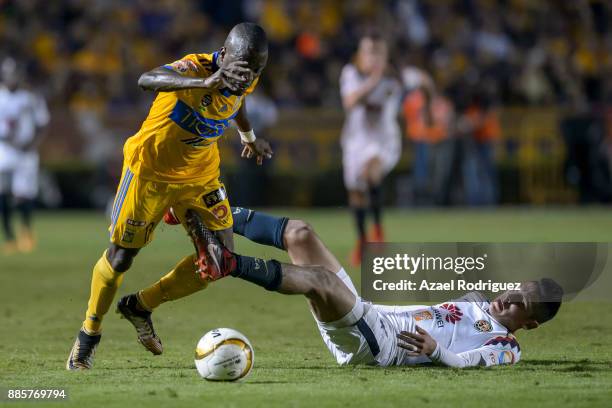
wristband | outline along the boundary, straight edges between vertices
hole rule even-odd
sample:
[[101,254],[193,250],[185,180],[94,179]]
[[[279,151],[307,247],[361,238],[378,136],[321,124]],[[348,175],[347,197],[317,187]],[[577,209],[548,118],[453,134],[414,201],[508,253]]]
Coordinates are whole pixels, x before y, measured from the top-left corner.
[[239,131],[238,129],[238,133],[240,134],[241,141],[244,143],[253,143],[256,139],[256,137],[254,132],[252,129],[246,132]]

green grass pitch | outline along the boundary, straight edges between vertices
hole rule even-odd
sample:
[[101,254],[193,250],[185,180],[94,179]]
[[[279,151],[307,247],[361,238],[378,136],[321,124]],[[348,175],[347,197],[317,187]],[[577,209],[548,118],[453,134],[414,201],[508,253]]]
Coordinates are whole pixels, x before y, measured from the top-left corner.
[[[495,405],[553,407],[562,406],[585,407],[610,406],[612,399],[612,304],[578,301],[563,306],[558,317],[537,331],[518,333],[524,356],[518,366],[459,370],[428,367],[402,368],[338,367],[322,343],[303,298],[278,295],[230,277],[193,296],[161,306],[153,316],[165,347],[163,356],[152,356],[137,343],[132,327],[111,312],[104,320],[104,333],[92,372],[67,372],[63,366],[85,311],[92,266],[107,244],[106,221],[102,215],[87,213],[44,213],[36,220],[40,246],[32,255],[0,256],[0,376],[0,388],[67,388],[68,402],[47,403],[51,406],[139,407],[302,406],[405,406],[486,407]],[[612,211],[607,209],[545,210],[508,209],[493,211],[425,211],[399,210],[387,212],[388,241],[612,241]],[[255,368],[246,381],[239,383],[209,383],[198,377],[193,364],[194,347],[202,334],[215,327],[232,327],[245,333],[255,347]],[[161,226],[153,243],[140,254],[118,293],[122,295],[152,283],[192,249],[181,228]],[[273,211],[278,214],[287,214],[309,220],[333,252],[344,262],[353,242],[351,221],[346,211]],[[242,253],[286,259],[279,251],[238,240],[237,247]],[[13,402],[6,406],[42,406]],[[612,290],[609,278],[599,285]],[[351,274],[358,284],[358,271],[352,268]]]

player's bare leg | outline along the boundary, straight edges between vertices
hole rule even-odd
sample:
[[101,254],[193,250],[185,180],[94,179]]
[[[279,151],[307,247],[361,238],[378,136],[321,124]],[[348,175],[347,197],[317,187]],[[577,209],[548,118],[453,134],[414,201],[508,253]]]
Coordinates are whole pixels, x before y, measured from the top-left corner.
[[342,268],[339,262],[317,235],[311,225],[301,220],[290,219],[287,223],[283,236],[284,245],[293,264],[298,265],[319,265],[333,272],[337,272]]
[[356,296],[342,281],[335,272],[341,270],[341,266],[316,235],[310,226],[302,221],[290,220],[284,228],[283,242],[295,263],[308,263],[317,262],[321,265],[302,265],[282,264],[274,260],[270,261],[234,254],[222,245],[216,236],[210,232],[201,236],[206,240],[206,245],[209,249],[210,265],[220,265],[219,270],[209,270],[209,279],[214,280],[230,275],[241,278],[270,290],[289,295],[301,294],[308,298],[315,317],[321,322],[334,322],[349,314],[356,305]]

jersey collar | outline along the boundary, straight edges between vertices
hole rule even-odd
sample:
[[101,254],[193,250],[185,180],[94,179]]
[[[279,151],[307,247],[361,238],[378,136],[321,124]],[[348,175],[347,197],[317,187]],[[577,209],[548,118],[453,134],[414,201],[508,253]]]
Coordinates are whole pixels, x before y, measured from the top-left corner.
[[216,72],[219,68],[217,61],[219,52],[218,51],[214,51],[212,55],[212,68],[213,72]]

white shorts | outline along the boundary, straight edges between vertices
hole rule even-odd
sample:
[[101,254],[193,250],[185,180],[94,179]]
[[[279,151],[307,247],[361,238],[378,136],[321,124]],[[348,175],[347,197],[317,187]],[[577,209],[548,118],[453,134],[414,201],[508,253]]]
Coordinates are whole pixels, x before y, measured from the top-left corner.
[[17,163],[14,169],[12,181],[12,193],[16,198],[29,199],[35,199],[38,194],[39,185],[38,183],[39,161],[39,155],[35,152],[27,152],[21,154]]
[[367,191],[368,184],[364,176],[367,164],[374,159],[380,160],[382,167],[383,175],[387,175],[396,165],[399,160],[401,153],[401,142],[398,136],[397,138],[388,138],[383,141],[369,141],[364,143],[364,139],[345,140],[342,144],[343,158],[343,169],[344,183],[347,190]]
[[337,275],[356,296],[356,303],[351,312],[346,317],[350,318],[357,323],[343,327],[336,327],[337,322],[329,323],[317,321],[318,328],[325,344],[340,365],[357,364],[363,364],[387,366],[393,364],[396,344],[395,338],[396,332],[392,326],[390,321],[371,304],[365,302],[359,297],[353,284],[343,268]]

